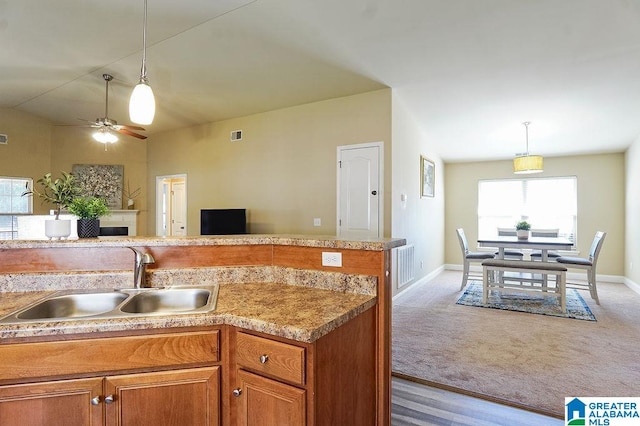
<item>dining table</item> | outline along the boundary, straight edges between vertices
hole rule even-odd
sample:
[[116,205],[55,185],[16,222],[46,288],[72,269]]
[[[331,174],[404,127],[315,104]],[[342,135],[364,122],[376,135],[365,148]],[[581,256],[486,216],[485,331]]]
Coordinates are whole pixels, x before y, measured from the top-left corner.
[[548,254],[549,250],[570,250],[573,246],[573,242],[567,238],[559,237],[531,237],[524,239],[513,236],[493,236],[485,238],[478,238],[478,246],[483,247],[498,248],[498,253],[497,258],[504,259],[504,252],[506,248],[528,249],[541,251],[541,261],[548,261]]
[[[493,236],[488,238],[478,238],[478,247],[498,248],[497,259],[504,259],[504,253],[506,248],[511,248],[537,250],[541,250],[541,262],[548,262],[548,254],[549,250],[571,250],[573,246],[573,242],[567,238],[559,237],[537,237],[519,238],[516,236]],[[542,274],[542,290],[547,292],[548,278],[547,274]],[[503,281],[504,277],[501,273],[498,281]]]

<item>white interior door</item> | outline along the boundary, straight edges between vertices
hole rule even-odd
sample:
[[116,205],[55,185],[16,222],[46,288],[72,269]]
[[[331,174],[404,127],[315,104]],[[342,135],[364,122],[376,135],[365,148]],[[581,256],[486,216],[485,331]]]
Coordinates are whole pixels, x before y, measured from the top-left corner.
[[187,235],[187,175],[171,175],[169,176],[160,176],[156,177],[156,236],[176,236]]
[[338,147],[338,189],[337,236],[351,238],[378,238],[382,236],[382,211],[383,205],[382,190],[383,186],[382,179],[382,152],[383,145],[380,143],[364,144]]
[[172,182],[171,198],[172,196],[171,205],[171,236],[186,236],[186,189],[184,180],[183,179]]

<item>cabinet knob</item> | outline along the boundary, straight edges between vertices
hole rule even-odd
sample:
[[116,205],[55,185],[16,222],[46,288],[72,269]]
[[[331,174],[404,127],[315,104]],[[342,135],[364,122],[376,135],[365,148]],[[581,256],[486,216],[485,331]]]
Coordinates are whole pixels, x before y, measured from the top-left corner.
[[264,364],[269,360],[269,356],[265,354],[260,356],[260,361],[263,365]]
[[115,401],[115,397],[113,395],[109,395],[104,398],[104,402],[107,404],[110,404],[114,402]]
[[100,403],[100,396],[94,396],[90,401],[91,405],[99,405]]
[[235,397],[239,397],[242,393],[242,390],[239,388],[235,389],[232,392]]

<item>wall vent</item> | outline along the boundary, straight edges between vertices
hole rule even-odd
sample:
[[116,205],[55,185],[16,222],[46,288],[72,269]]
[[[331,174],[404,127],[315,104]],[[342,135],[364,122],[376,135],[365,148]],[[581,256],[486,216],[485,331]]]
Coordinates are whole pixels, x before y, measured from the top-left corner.
[[234,130],[236,131],[232,131],[231,134],[230,140],[233,142],[242,140],[242,130]]
[[396,253],[397,257],[396,265],[397,289],[409,283],[415,278],[414,267],[414,252],[415,250],[414,245],[406,245],[398,248]]
[[0,144],[8,144],[8,136],[5,134],[0,134]]

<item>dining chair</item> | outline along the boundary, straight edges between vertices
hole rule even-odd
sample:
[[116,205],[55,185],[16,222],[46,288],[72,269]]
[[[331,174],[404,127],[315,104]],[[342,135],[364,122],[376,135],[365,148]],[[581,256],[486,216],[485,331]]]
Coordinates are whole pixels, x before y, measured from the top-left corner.
[[597,231],[591,245],[588,258],[570,257],[561,256],[555,259],[557,262],[563,264],[568,268],[573,269],[571,268],[586,270],[587,276],[587,283],[566,282],[566,288],[573,288],[581,290],[588,289],[592,298],[599,304],[599,300],[596,285],[596,264],[607,232]]
[[[559,235],[559,228],[553,229],[531,229],[531,237],[557,238]],[[530,256],[531,260],[538,261],[542,260],[542,250],[533,250]],[[548,260],[554,260],[561,256],[557,251],[548,250],[547,254]]]
[[[509,259],[522,260],[524,257],[524,252],[520,250],[516,249],[508,248],[504,248],[504,258]],[[517,236],[517,232],[515,228],[497,228],[498,232],[498,236]],[[495,251],[495,256],[499,256],[499,251]]]
[[[475,262],[480,263],[484,260],[494,258],[494,254],[485,252],[473,252],[469,251],[468,244],[464,231],[461,227],[456,230],[463,257],[463,276],[460,290],[464,289],[470,277],[470,266],[471,262]],[[474,278],[482,279],[481,274],[473,275]]]

